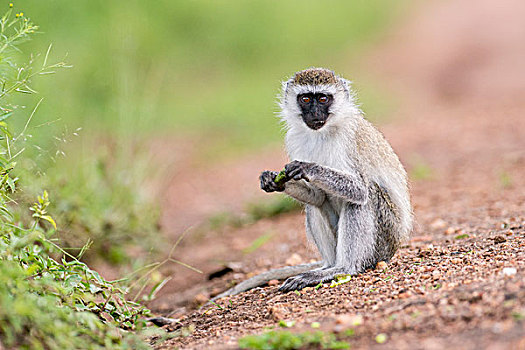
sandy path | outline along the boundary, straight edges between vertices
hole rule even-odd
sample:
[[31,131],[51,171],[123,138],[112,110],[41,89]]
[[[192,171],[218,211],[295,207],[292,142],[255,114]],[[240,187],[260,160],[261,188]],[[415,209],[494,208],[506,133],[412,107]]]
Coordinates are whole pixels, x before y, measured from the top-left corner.
[[[309,322],[320,321],[324,330],[335,331],[346,325],[340,315],[363,315],[363,325],[356,328],[354,337],[345,339],[358,348],[381,347],[374,340],[377,333],[387,333],[389,348],[441,348],[445,345],[460,348],[525,348],[525,331],[522,317],[525,313],[525,106],[525,29],[522,18],[525,13],[525,3],[518,1],[435,1],[420,5],[399,30],[393,31],[381,46],[363,58],[363,66],[382,80],[387,88],[401,95],[402,107],[395,122],[381,128],[410,170],[424,169],[428,176],[412,178],[412,194],[418,224],[411,243],[399,251],[387,272],[371,271],[336,289],[325,288],[300,295],[280,295],[271,287],[232,298],[225,308],[212,310],[209,314],[188,313],[188,300],[201,291],[206,296],[215,288],[224,288],[227,281],[246,277],[242,273],[254,268],[259,270],[286,263],[287,256],[296,251],[304,260],[314,256],[313,251],[304,249],[302,214],[294,214],[240,228],[228,227],[198,234],[185,240],[177,257],[209,272],[216,270],[223,261],[244,261],[237,272],[207,283],[205,277],[177,269],[174,280],[154,306],[159,310],[181,318],[181,326],[195,325],[195,331],[188,337],[173,339],[162,345],[187,347],[232,346],[239,335],[255,333],[283,318],[296,320],[295,330],[308,329]],[[222,166],[181,175],[169,189],[167,198],[198,195],[183,208],[170,200],[164,222],[172,227],[201,222],[219,207],[234,211],[243,209],[234,203],[260,198],[255,179],[261,168],[279,168],[284,159],[282,155],[267,154],[234,164],[239,183],[248,183],[241,196],[228,190],[236,185],[231,178],[209,193],[195,191],[216,180],[230,178]],[[255,238],[269,232],[274,235],[270,241],[252,254],[241,253]],[[211,206],[196,213],[192,208],[205,199]],[[514,269],[510,275],[503,273],[505,267]]]

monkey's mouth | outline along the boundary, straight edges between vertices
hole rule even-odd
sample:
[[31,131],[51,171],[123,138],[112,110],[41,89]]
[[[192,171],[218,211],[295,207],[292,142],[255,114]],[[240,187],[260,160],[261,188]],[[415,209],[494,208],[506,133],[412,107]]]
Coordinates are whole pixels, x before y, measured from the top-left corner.
[[317,130],[324,126],[326,123],[327,122],[323,120],[319,120],[317,121],[311,121],[307,123],[306,123],[308,127],[314,130]]

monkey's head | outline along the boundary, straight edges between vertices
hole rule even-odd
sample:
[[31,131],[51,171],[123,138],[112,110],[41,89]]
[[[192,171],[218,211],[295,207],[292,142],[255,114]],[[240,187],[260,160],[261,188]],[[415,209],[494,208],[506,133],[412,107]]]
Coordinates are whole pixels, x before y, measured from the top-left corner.
[[283,84],[283,90],[280,103],[282,111],[281,115],[288,127],[306,127],[310,130],[322,132],[324,130],[336,127],[344,117],[357,112],[357,108],[354,103],[352,94],[350,90],[350,82],[336,75],[333,71],[322,68],[311,68],[298,72]]

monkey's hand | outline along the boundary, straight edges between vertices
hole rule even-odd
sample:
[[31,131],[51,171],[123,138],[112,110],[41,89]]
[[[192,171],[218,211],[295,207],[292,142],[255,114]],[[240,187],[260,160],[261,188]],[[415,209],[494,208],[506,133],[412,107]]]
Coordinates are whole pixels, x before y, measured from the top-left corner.
[[289,179],[292,179],[296,181],[303,179],[310,182],[309,171],[315,163],[306,162],[295,160],[285,165],[285,169],[286,175]]
[[274,180],[278,174],[278,172],[272,171],[263,171],[259,177],[261,189],[267,192],[280,192],[284,191],[285,187],[285,182],[287,181],[279,181],[277,184]]

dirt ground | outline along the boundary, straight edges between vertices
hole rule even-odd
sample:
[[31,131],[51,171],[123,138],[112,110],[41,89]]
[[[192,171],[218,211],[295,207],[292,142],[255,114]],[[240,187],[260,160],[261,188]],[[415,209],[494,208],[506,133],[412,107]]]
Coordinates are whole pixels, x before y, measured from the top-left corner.
[[[387,268],[366,272],[337,287],[310,288],[299,293],[278,294],[276,285],[256,289],[219,302],[219,306],[197,309],[198,305],[237,281],[271,268],[308,261],[317,255],[304,238],[304,213],[295,212],[240,226],[230,225],[208,226],[209,218],[221,212],[241,213],[246,203],[268,198],[258,188],[257,176],[262,169],[281,169],[287,158],[280,149],[223,164],[176,172],[166,193],[163,225],[175,240],[185,228],[192,226],[177,249],[176,258],[204,271],[202,275],[175,265],[171,267],[172,279],[151,307],[159,314],[179,320],[167,329],[182,335],[158,344],[156,348],[236,348],[238,339],[245,335],[262,333],[282,320],[296,322],[290,330],[297,332],[311,330],[312,322],[319,322],[321,330],[338,334],[355,349],[381,348],[396,349],[525,349],[525,27],[523,20],[525,3],[519,0],[467,0],[463,1],[432,1],[418,4],[378,46],[364,55],[360,66],[400,98],[400,110],[390,123],[380,127],[411,174],[412,199],[417,223],[411,241],[400,249]],[[208,281],[210,275],[227,265],[232,269],[223,276]],[[269,239],[256,249],[250,249],[257,238],[262,236]],[[386,341],[381,344],[376,341],[377,334],[386,334]],[[347,329],[354,329],[353,336],[343,335]]]

